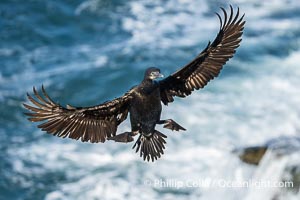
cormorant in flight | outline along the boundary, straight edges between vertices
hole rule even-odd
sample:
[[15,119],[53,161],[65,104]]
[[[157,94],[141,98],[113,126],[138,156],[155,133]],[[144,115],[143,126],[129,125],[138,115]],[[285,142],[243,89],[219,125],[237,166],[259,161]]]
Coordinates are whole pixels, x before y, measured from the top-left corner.
[[[161,102],[165,105],[174,101],[174,97],[185,97],[191,94],[195,90],[202,88],[211,80],[219,74],[224,64],[233,56],[241,41],[245,22],[243,19],[244,15],[239,17],[239,8],[235,16],[231,5],[229,16],[223,8],[221,8],[224,14],[224,20],[216,13],[220,21],[220,29],[215,39],[212,43],[209,42],[206,48],[192,61],[174,73],[159,81],[154,80],[161,77],[160,69],[156,68],[148,68],[145,73],[143,81],[139,84],[120,97],[93,107],[75,107],[68,105],[64,107],[54,102],[46,93],[44,87],[42,87],[43,97],[33,88],[35,99],[28,94],[28,98],[35,106],[24,104],[25,108],[33,112],[26,113],[29,117],[28,119],[33,122],[46,121],[37,126],[48,133],[64,138],[67,137],[85,142],[89,141],[93,143],[104,142],[107,140],[112,140],[118,142],[132,142],[134,136],[139,135],[133,147],[136,148],[136,152],[140,151],[140,155],[145,160],[155,160],[161,157],[164,152],[166,135],[156,130],[155,126],[162,123],[164,127],[174,131],[185,130],[184,128],[171,119],[164,120],[160,119],[162,108]],[[127,117],[130,112],[131,131],[119,134],[116,134],[117,128]]]

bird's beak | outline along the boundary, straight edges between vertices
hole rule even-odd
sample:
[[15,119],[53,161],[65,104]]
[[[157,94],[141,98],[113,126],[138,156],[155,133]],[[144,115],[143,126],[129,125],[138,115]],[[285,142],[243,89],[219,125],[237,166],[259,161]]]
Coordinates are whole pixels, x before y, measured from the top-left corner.
[[164,76],[164,75],[158,72],[156,73],[155,74],[155,78],[163,78]]
[[158,73],[157,77],[159,78],[163,78],[165,76],[163,74],[159,73]]

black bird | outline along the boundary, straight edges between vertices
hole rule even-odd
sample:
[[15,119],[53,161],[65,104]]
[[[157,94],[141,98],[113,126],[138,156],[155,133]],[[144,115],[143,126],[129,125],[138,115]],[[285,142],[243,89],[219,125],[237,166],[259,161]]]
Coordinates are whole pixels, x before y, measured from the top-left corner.
[[[224,8],[221,8],[224,14],[224,22],[218,13],[216,13],[220,21],[220,29],[215,39],[212,43],[209,42],[205,49],[192,61],[174,73],[159,81],[154,80],[161,77],[160,69],[152,67],[146,70],[143,81],[138,85],[131,89],[121,97],[115,99],[92,107],[75,107],[68,105],[64,107],[54,102],[47,94],[43,86],[42,87],[43,97],[33,88],[35,99],[28,94],[28,98],[35,106],[24,104],[24,107],[33,112],[24,113],[29,116],[29,120],[33,122],[46,121],[37,126],[45,132],[64,138],[67,137],[85,142],[89,141],[93,143],[104,142],[107,140],[112,140],[118,142],[132,142],[134,136],[139,135],[133,147],[136,148],[136,152],[140,151],[140,155],[145,160],[155,160],[161,157],[164,152],[166,141],[165,142],[166,135],[154,129],[157,124],[164,124],[164,128],[178,131],[185,129],[171,119],[163,120],[160,119],[162,108],[161,102],[165,105],[174,101],[174,97],[185,97],[189,95],[194,91],[204,87],[209,81],[218,76],[224,64],[233,56],[241,41],[245,22],[243,19],[244,15],[239,16],[239,8],[234,16],[232,5],[230,8],[230,15],[227,14]],[[118,125],[124,121],[127,117],[130,112],[131,131],[119,134],[116,134]]]

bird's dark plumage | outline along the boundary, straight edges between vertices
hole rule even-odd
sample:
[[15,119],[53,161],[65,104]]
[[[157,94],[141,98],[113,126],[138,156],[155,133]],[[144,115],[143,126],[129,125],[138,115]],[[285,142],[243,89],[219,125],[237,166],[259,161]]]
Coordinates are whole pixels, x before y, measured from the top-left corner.
[[[216,14],[220,20],[220,29],[214,41],[208,44],[206,48],[192,61],[182,68],[161,81],[155,81],[155,79],[162,77],[158,68],[148,68],[145,73],[143,81],[122,96],[113,100],[91,107],[75,107],[71,106],[63,107],[52,100],[47,94],[43,86],[42,89],[43,97],[33,88],[35,99],[28,94],[28,98],[34,106],[24,104],[25,108],[31,111],[28,115],[30,121],[37,122],[44,121],[38,127],[51,134],[61,137],[67,137],[85,142],[88,141],[93,143],[104,142],[108,139],[118,142],[132,142],[135,135],[140,134],[133,147],[140,152],[140,156],[145,160],[155,160],[160,157],[164,152],[167,136],[155,129],[156,124],[164,124],[164,128],[178,131],[185,129],[171,119],[165,120],[160,119],[162,108],[161,102],[166,105],[174,100],[174,96],[183,97],[190,95],[193,90],[197,90],[204,87],[207,83],[219,74],[223,66],[234,54],[241,41],[241,37],[245,22],[239,15],[239,9],[235,15],[231,6],[229,16],[223,8],[221,8],[224,14],[224,22],[219,14]],[[131,132],[116,134],[118,125],[124,121],[127,117],[130,112]]]
[[24,107],[33,112],[25,114],[29,116],[28,120],[35,122],[48,120],[37,127],[47,132],[60,137],[67,137],[78,140],[79,138],[83,142],[89,141],[93,143],[101,142],[105,142],[106,139],[115,135],[118,125],[127,118],[129,105],[130,94],[128,93],[121,97],[94,107],[77,108],[69,105],[65,108],[51,100],[42,86],[43,98],[33,87],[34,94],[37,100],[33,98],[27,93],[28,98],[36,107],[24,104]]
[[244,15],[239,18],[239,8],[236,15],[234,17],[233,9],[230,5],[231,12],[229,18],[225,10],[221,8],[224,14],[225,19],[222,21],[221,15],[217,14],[220,21],[220,29],[218,35],[212,43],[209,42],[207,46],[195,59],[185,66],[160,82],[161,87],[161,96],[162,102],[166,105],[169,103],[174,101],[174,96],[183,97],[190,95],[193,90],[197,90],[204,87],[209,81],[218,76],[223,66],[234,54],[242,39],[241,38],[243,32],[245,21],[243,21]]

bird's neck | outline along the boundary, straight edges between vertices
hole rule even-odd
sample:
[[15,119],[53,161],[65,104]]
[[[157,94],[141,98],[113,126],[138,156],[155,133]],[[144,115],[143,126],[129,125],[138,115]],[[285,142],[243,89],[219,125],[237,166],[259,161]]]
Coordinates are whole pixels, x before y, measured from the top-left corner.
[[141,88],[144,93],[149,94],[153,92],[153,90],[157,89],[156,88],[156,85],[158,84],[154,83],[156,82],[150,79],[144,79],[141,84]]
[[154,81],[150,79],[146,78],[142,81],[142,84],[145,86],[150,86],[154,85]]

